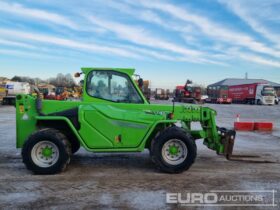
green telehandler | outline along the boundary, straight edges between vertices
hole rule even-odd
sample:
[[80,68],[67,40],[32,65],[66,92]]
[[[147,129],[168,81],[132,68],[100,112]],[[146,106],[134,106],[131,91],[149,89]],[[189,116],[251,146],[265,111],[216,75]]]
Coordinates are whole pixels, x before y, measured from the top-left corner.
[[[179,173],[189,169],[194,162],[197,154],[195,139],[204,139],[204,145],[229,159],[232,154],[235,137],[235,131],[217,127],[215,121],[216,111],[210,108],[193,105],[162,105],[149,103],[133,80],[134,69],[112,68],[82,68],[81,72],[75,74],[76,78],[84,74],[82,101],[63,101],[43,100],[38,89],[34,88],[37,95],[20,94],[16,96],[16,122],[17,148],[22,148],[22,159],[27,168],[35,174],[55,174],[64,171],[70,162],[71,156],[79,150],[80,146],[91,152],[141,152],[148,148],[150,152],[151,160],[159,170],[168,173]],[[201,130],[193,130],[192,122],[200,122]]]

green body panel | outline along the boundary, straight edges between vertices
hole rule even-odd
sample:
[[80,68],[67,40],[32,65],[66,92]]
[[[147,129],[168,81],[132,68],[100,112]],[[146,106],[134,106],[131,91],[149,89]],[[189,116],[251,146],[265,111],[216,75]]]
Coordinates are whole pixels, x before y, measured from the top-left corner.
[[[42,100],[42,112],[46,115],[39,115],[36,109],[36,97],[29,95],[18,95],[16,103],[17,141],[17,147],[21,148],[28,137],[38,129],[38,123],[47,120],[52,120],[54,124],[61,120],[65,121],[83,147],[89,151],[98,152],[131,152],[142,151],[147,147],[146,143],[154,132],[160,125],[162,129],[173,124],[178,123],[196,139],[205,139],[204,143],[210,148],[219,152],[223,152],[224,148],[220,141],[221,139],[218,133],[215,121],[216,112],[210,108],[193,105],[176,105],[174,108],[170,105],[149,104],[131,77],[134,73],[134,69],[104,68],[82,68],[86,80],[89,73],[95,70],[104,70],[117,71],[125,74],[129,76],[138,93],[143,100],[143,104],[119,103],[113,102],[95,98],[86,94],[86,84],[85,82],[82,101],[58,101]],[[78,120],[81,128],[77,130],[70,120],[66,117],[60,116],[48,116],[48,114],[69,109],[78,107]],[[200,122],[203,130],[192,130],[191,125],[192,122]],[[169,117],[172,112],[174,116],[170,120]]]
[[[118,108],[111,105],[90,105],[81,108],[81,114],[83,123],[81,123],[81,128],[79,132],[88,145],[92,148],[123,147],[137,147],[143,139],[145,135],[150,128],[153,121],[147,121],[141,120],[144,114],[138,111],[127,112],[123,109]],[[102,135],[103,140],[95,141],[87,138],[87,131],[89,127],[93,130],[95,134]],[[121,136],[121,141],[118,141],[118,136]],[[135,117],[140,119],[136,123]],[[112,115],[108,115],[108,113],[112,113]]]

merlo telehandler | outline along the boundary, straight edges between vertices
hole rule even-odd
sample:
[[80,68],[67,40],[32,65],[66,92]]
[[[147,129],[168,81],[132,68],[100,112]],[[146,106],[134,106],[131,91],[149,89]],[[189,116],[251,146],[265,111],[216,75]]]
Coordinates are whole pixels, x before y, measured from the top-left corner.
[[[64,101],[44,100],[36,87],[34,89],[38,95],[20,94],[16,96],[16,122],[17,148],[22,148],[22,159],[27,168],[36,174],[55,174],[63,171],[70,162],[71,155],[77,152],[81,146],[91,152],[142,152],[145,148],[150,151],[151,160],[159,170],[168,173],[179,173],[189,169],[194,162],[197,154],[197,150],[195,140],[204,139],[204,143],[207,147],[228,158],[232,153],[235,137],[235,131],[217,127],[215,120],[216,111],[210,108],[194,105],[170,105],[150,104],[143,95],[133,79],[134,69],[112,68],[82,68],[82,72],[74,76],[84,75],[83,90],[81,101]],[[194,130],[192,124],[199,121],[201,125],[201,130]]]

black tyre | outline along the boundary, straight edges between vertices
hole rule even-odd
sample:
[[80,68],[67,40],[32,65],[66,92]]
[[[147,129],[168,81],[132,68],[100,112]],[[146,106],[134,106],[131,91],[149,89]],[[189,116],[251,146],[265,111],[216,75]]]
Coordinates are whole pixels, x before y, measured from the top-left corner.
[[66,169],[67,164],[70,163],[71,150],[71,146],[64,134],[57,130],[49,128],[40,130],[31,135],[27,140],[23,146],[22,151],[22,155],[23,161],[27,168],[36,174],[54,174],[59,173]]
[[196,145],[191,135],[187,133],[182,129],[178,127],[174,126],[174,127],[169,128],[162,133],[156,138],[152,141],[151,146],[151,156],[152,160],[159,169],[164,172],[169,173],[180,173],[184,171],[189,169],[194,162],[196,157],[197,151]]

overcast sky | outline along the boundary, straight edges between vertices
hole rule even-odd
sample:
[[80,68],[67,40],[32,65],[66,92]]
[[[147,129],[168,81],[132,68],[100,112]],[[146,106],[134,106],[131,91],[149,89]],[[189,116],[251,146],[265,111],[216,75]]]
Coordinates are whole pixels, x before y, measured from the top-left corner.
[[247,71],[249,78],[261,78],[280,83],[280,0],[189,0],[182,1],[120,0],[116,1],[106,0],[34,0],[6,1],[0,0],[0,76],[10,77],[17,75],[46,78],[56,76],[57,73],[73,73],[78,71],[80,67],[132,67],[145,79],[151,80],[153,87],[171,88],[180,84],[184,84],[187,79],[191,79],[196,83],[209,84],[225,78],[244,78]]

